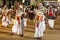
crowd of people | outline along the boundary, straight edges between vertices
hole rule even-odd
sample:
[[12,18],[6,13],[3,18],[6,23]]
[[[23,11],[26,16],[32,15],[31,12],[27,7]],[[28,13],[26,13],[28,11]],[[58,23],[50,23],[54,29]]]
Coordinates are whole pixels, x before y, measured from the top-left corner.
[[9,10],[8,8],[5,4],[3,8],[0,8],[0,18],[2,18],[2,27],[9,27],[9,24],[13,24],[12,30],[12,34],[16,34],[21,36],[22,38],[23,36],[24,27],[27,26],[27,18],[28,18],[33,22],[35,23],[35,32],[34,37],[38,39],[38,40],[42,40],[43,34],[45,32],[46,26],[46,19],[49,19],[47,20],[50,27],[52,30],[54,27],[54,22],[57,16],[56,12],[58,11],[56,10],[51,6],[47,7],[49,8],[44,7],[42,3],[40,3],[36,6],[31,5],[33,6],[26,6],[22,4],[19,3],[19,2],[15,4],[17,5],[15,6],[11,6],[11,8]]

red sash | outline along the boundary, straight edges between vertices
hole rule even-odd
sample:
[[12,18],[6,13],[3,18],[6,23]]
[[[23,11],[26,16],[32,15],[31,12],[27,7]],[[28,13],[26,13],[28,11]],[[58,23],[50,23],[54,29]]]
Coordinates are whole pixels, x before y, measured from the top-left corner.
[[7,13],[4,13],[5,19],[6,22]]
[[38,27],[39,23],[37,22],[35,26]]
[[[37,18],[40,22],[43,18],[43,16],[38,16]],[[36,22],[36,25],[34,26],[38,27],[39,26],[39,22]]]
[[20,16],[17,16],[18,24],[20,24],[20,18],[21,20]]
[[39,21],[40,19],[40,22],[43,18],[43,16],[38,16],[39,17],[37,17]]

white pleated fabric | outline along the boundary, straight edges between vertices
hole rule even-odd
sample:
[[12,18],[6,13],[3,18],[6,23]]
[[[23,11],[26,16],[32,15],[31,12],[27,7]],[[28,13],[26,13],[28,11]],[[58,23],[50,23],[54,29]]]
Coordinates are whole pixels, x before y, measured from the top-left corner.
[[5,16],[3,16],[2,21],[2,26],[7,27],[9,25],[9,21],[7,16],[5,21]]
[[54,28],[54,20],[52,19],[48,19],[48,21],[50,28]]
[[[16,33],[17,35],[22,34],[22,28],[21,23],[19,25],[17,20],[14,20],[14,24],[12,28],[12,33]],[[21,20],[19,21],[21,22]]]
[[35,33],[34,37],[37,38],[44,36],[43,35],[43,28],[42,24],[43,26],[42,22],[39,22],[39,26],[37,27],[35,27]]
[[24,22],[24,27],[28,26],[27,25],[27,18],[23,18]]

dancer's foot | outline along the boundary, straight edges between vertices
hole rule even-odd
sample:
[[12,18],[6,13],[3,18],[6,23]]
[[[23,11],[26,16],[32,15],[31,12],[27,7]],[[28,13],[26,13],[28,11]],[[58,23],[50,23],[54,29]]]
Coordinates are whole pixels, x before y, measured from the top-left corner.
[[14,33],[11,33],[11,35],[14,35]]
[[40,40],[44,40],[41,38],[37,39]]
[[19,35],[22,37],[23,37],[23,34]]
[[49,28],[52,30],[53,30],[53,28]]

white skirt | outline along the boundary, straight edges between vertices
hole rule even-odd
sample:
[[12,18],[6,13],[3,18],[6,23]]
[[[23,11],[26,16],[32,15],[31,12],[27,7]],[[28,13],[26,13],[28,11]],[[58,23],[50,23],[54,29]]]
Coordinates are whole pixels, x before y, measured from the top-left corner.
[[26,28],[27,24],[27,19],[25,18],[23,18],[24,21],[24,25]]
[[49,26],[52,28],[54,27],[54,20],[52,19],[48,19]]
[[23,24],[18,24],[18,22],[16,22],[16,23],[12,28],[12,33],[14,33],[18,35],[22,34],[22,26],[21,25]]
[[2,26],[7,27],[8,26],[8,22],[2,22]]
[[43,28],[43,32],[45,32],[46,26],[45,21],[42,21],[43,23],[42,22],[43,26],[42,24]]
[[43,37],[43,33],[45,29],[44,25],[43,27],[43,22],[40,22],[38,26],[39,27],[35,27],[35,32],[34,37],[37,38]]
[[7,17],[6,16],[6,21],[4,16],[3,15],[2,22],[2,26],[7,27],[9,25],[9,21]]

